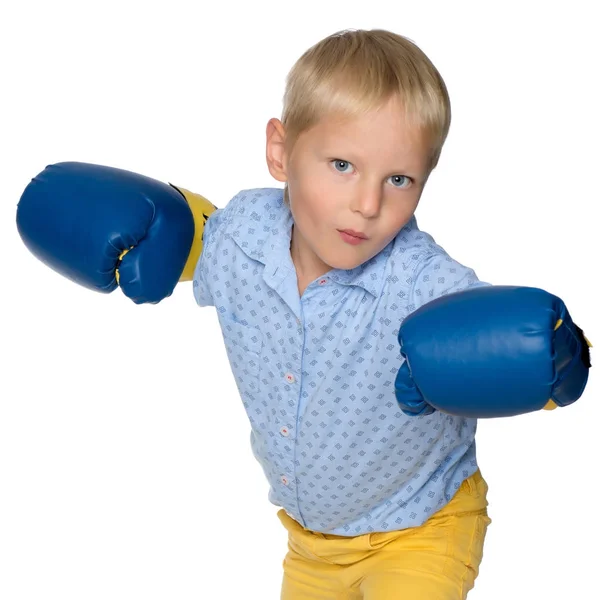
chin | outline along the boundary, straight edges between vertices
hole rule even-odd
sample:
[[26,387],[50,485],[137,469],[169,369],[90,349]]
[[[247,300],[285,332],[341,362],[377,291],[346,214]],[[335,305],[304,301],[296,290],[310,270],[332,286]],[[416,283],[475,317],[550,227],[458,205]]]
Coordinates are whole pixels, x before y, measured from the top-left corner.
[[326,263],[332,268],[342,270],[350,270],[355,268],[359,266],[368,260],[368,258],[360,259],[355,257],[353,258],[350,257],[344,258],[337,257],[337,259],[333,259]]

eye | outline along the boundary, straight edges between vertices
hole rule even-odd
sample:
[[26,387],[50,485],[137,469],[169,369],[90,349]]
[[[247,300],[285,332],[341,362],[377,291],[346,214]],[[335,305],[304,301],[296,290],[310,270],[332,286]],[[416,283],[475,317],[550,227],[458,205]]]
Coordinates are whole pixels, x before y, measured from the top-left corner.
[[410,186],[412,181],[409,177],[402,175],[397,175],[390,177],[393,186],[402,189]]
[[348,161],[347,161],[339,159],[333,159],[331,162],[339,173],[345,173],[349,172],[348,168],[353,164]]

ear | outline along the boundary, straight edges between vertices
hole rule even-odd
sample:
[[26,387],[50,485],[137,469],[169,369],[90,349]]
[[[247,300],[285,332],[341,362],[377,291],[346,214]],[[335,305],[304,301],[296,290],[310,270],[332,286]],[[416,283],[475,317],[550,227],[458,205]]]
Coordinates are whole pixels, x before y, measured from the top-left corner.
[[266,132],[266,155],[267,165],[270,173],[276,181],[287,182],[287,158],[285,152],[285,131],[283,125],[279,119],[273,118],[268,121]]

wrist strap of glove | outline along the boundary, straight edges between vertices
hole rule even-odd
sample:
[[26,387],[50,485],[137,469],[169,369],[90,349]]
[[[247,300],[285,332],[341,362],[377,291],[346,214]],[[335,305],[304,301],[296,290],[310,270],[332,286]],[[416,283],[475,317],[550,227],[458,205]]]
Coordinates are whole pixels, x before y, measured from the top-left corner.
[[179,281],[192,281],[195,268],[202,251],[204,227],[209,217],[217,208],[212,203],[202,196],[180,187],[170,184],[171,186],[182,194],[188,203],[193,215],[195,227],[194,237],[191,250]]

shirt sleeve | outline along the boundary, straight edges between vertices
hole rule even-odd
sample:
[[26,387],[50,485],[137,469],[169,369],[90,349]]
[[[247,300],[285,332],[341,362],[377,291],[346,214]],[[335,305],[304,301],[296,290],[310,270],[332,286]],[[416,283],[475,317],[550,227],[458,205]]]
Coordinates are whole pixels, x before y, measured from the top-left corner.
[[474,270],[458,262],[442,251],[425,257],[418,265],[415,272],[410,290],[408,302],[410,312],[416,310],[428,302],[445,295],[462,291],[471,288],[488,286],[492,284],[479,280]]
[[215,245],[217,238],[217,234],[223,221],[223,209],[218,209],[212,213],[206,222],[203,234],[203,247],[194,272],[193,283],[194,296],[199,307],[214,306],[214,300],[211,292],[209,283],[210,279],[210,266],[216,262],[209,259],[215,252]]

